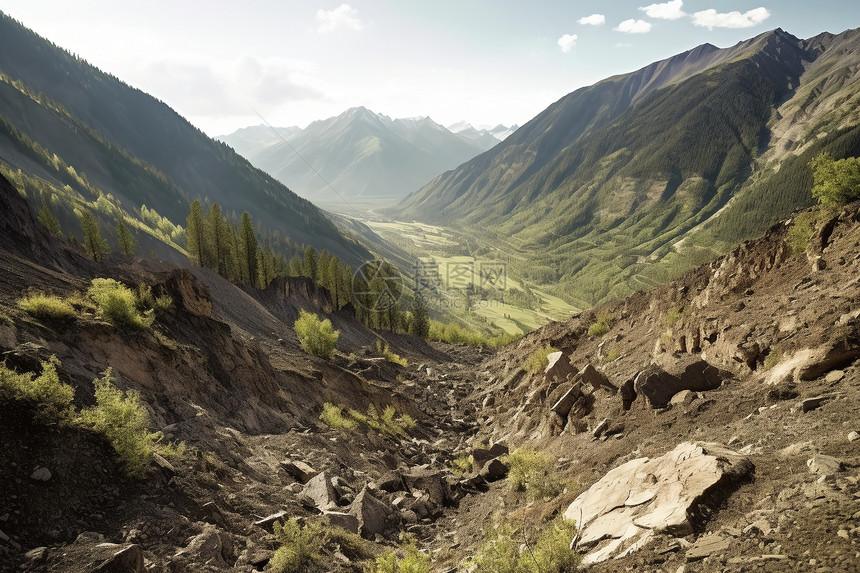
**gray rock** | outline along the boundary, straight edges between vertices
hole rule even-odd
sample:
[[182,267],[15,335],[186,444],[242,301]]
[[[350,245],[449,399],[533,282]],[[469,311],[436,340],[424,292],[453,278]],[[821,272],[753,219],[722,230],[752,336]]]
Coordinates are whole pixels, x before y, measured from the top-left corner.
[[682,406],[690,404],[696,398],[696,394],[690,390],[682,390],[673,396],[670,401],[670,404],[674,406]]
[[483,468],[484,464],[492,459],[505,455],[509,453],[509,449],[505,444],[497,443],[488,449],[480,448],[474,449],[472,453],[474,470],[478,471]]
[[172,559],[174,563],[181,564],[204,564],[219,568],[227,569],[227,564],[224,558],[225,548],[224,540],[216,528],[210,524],[206,524],[201,533],[192,538],[188,545],[176,553]]
[[577,370],[570,362],[570,358],[563,351],[557,351],[547,355],[548,363],[544,370],[544,378],[545,382],[564,382],[568,376],[572,376],[576,374]]
[[686,556],[687,561],[695,561],[703,559],[717,553],[721,553],[727,551],[733,539],[716,534],[702,537],[694,543],[692,547],[687,551]]
[[681,536],[693,533],[693,509],[701,500],[704,492],[729,491],[730,486],[751,473],[755,467],[749,460],[718,444],[696,443],[682,443],[673,450],[657,458],[640,458],[629,461],[613,469],[584,493],[580,494],[566,510],[564,518],[578,522],[580,534],[578,545],[593,549],[583,560],[583,566],[601,562],[647,544],[658,532]]
[[281,461],[281,467],[290,475],[298,481],[303,484],[307,483],[308,481],[319,473],[312,467],[305,462],[292,460]]
[[357,518],[359,525],[359,532],[361,536],[372,540],[376,534],[380,534],[384,532],[388,529],[388,525],[392,511],[388,505],[374,497],[370,492],[370,490],[365,486],[358,495],[352,505],[349,512]]
[[259,527],[271,533],[273,532],[274,528],[274,524],[279,521],[285,521],[287,518],[287,511],[280,511],[269,515],[255,522],[254,521],[254,525]]
[[37,467],[30,476],[32,480],[46,482],[51,479],[52,475],[49,469],[45,467]]
[[820,407],[829,397],[822,395],[817,396],[805,399],[801,403],[801,408],[803,412],[808,412],[816,409]]
[[603,432],[607,430],[609,426],[609,418],[605,418],[600,422],[599,422],[592,432],[593,438],[599,438]]
[[505,477],[508,473],[509,468],[497,458],[495,458],[485,465],[480,472],[480,476],[488,482],[496,481]]
[[411,491],[419,490],[427,493],[434,504],[440,506],[449,504],[452,500],[452,495],[446,479],[446,475],[444,471],[425,468],[415,468],[408,472],[403,474],[403,481],[407,488]]
[[359,534],[359,523],[358,519],[354,514],[332,511],[323,511],[323,515],[330,525],[341,528],[352,533]]
[[551,408],[551,410],[563,418],[567,417],[573,405],[582,394],[581,389],[581,383],[576,383],[559,398]]
[[305,484],[303,491],[299,496],[301,502],[321,510],[326,510],[333,509],[337,504],[337,496],[329,475],[325,472],[320,472]]
[[819,454],[816,454],[807,460],[807,465],[811,473],[826,476],[833,475],[843,470],[842,463],[837,459],[833,457]]
[[144,566],[142,548],[138,545],[121,546],[109,543],[104,543],[96,546],[95,553],[99,554],[105,550],[111,554],[100,562],[96,568],[92,569],[92,573],[142,573],[145,571]]
[[593,365],[589,364],[580,372],[579,376],[583,384],[590,385],[595,391],[602,388],[608,390],[614,394],[618,392],[618,388],[610,382],[606,375],[599,371],[593,366]]
[[848,434],[847,438],[849,442],[853,442],[859,440],[860,440],[860,435],[857,431],[853,431]]
[[702,391],[718,389],[723,382],[724,376],[720,370],[701,359],[690,358],[685,360],[680,360],[673,364],[670,372],[654,364],[639,373],[634,380],[634,389],[637,394],[642,394],[653,408],[661,408],[666,406],[674,395],[683,390]]

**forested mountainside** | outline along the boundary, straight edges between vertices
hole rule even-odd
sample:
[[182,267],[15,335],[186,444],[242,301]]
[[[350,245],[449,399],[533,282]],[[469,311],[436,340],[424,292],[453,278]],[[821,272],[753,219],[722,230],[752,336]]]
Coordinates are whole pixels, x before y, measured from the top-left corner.
[[249,163],[229,147],[206,136],[162,102],[101,71],[41,37],[5,15],[0,15],[0,154],[4,171],[20,187],[29,186],[28,198],[35,204],[45,202],[62,211],[62,218],[74,220],[73,210],[92,209],[107,228],[120,213],[144,219],[153,211],[157,236],[168,241],[182,241],[176,225],[183,225],[193,199],[218,204],[237,224],[240,213],[248,211],[273,247],[278,247],[288,256],[305,243],[324,248],[353,263],[366,258],[366,250],[343,237],[319,209]]
[[[565,96],[494,148],[438,178],[405,199],[391,212],[393,216],[474,229],[528,253],[522,271],[539,283],[558,283],[569,298],[585,306],[657,284],[701,261],[715,257],[740,240],[754,236],[791,211],[811,204],[809,159],[826,150],[837,158],[860,154],[860,81],[860,32],[854,29],[835,36],[825,33],[805,41],[777,29],[723,50],[707,44],[626,75],[613,77]],[[489,252],[496,248],[490,241],[483,248]]]

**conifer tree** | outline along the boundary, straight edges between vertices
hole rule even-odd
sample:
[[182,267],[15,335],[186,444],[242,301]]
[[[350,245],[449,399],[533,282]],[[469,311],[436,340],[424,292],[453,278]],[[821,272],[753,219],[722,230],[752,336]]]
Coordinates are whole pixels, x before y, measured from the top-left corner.
[[63,234],[59,221],[47,205],[43,203],[43,204],[37,215],[37,219],[48,231],[51,235],[62,238]]
[[110,253],[110,248],[107,241],[101,235],[97,222],[90,212],[85,210],[80,214],[80,220],[84,236],[84,246],[85,250],[90,257],[97,262],[101,262],[106,255]]
[[316,249],[310,245],[305,248],[303,263],[303,274],[311,279],[316,280],[317,274],[318,259]]
[[213,264],[213,268],[220,276],[228,277],[229,256],[228,237],[228,226],[224,218],[220,207],[216,202],[210,206],[207,218],[207,224],[211,241]]
[[136,240],[129,230],[123,218],[117,220],[116,230],[121,253],[128,255],[134,255],[137,247],[137,242]]
[[413,303],[412,316],[413,319],[410,325],[410,334],[424,339],[428,338],[430,325],[429,316],[426,300],[421,292],[417,292]]
[[189,258],[194,265],[201,266],[206,266],[207,261],[206,252],[207,247],[206,242],[206,222],[203,217],[199,199],[191,203],[189,215],[186,220],[186,248]]
[[241,215],[239,238],[240,247],[239,256],[243,282],[254,285],[258,283],[258,259],[257,257],[258,245],[251,218],[247,211]]

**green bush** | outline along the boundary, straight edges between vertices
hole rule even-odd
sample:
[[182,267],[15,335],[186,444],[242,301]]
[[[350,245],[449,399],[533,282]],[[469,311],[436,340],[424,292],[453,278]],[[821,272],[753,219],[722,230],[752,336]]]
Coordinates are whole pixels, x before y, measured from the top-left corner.
[[308,521],[303,528],[295,518],[291,518],[285,522],[275,522],[274,533],[270,538],[280,546],[276,550],[266,570],[275,573],[303,573],[312,569],[313,565],[322,565],[323,551],[327,546],[336,546],[344,555],[353,560],[363,560],[368,558],[371,553],[368,543],[357,535],[338,528],[322,524],[316,521]]
[[37,318],[43,319],[64,320],[71,320],[76,318],[77,314],[71,303],[57,296],[40,293],[31,293],[18,300],[17,304],[20,309]]
[[280,545],[274,554],[267,569],[275,573],[304,573],[311,564],[320,559],[325,541],[323,526],[315,522],[309,522],[303,529],[294,517],[283,523],[279,522],[275,523],[273,538]]
[[526,493],[530,499],[538,500],[557,495],[563,490],[564,486],[553,474],[554,458],[548,454],[527,448],[519,448],[501,459],[509,466],[509,472],[506,479],[512,490]]
[[397,549],[389,551],[378,557],[372,567],[367,568],[368,573],[430,573],[431,560],[429,556],[419,551],[413,539],[409,538]]
[[147,466],[162,434],[148,432],[149,417],[137,393],[131,390],[124,392],[113,386],[110,367],[100,379],[94,381],[95,388],[96,406],[83,410],[81,414],[83,420],[97,432],[103,434],[108,440],[118,455],[128,475],[132,477],[144,477],[147,471]]
[[141,283],[138,288],[137,299],[137,306],[139,310],[144,311],[152,310],[157,315],[162,315],[172,308],[173,300],[169,295],[163,295],[156,297],[152,292],[152,288],[148,285]]
[[343,415],[343,407],[327,402],[323,404],[323,411],[320,416],[321,420],[332,428],[335,429],[352,430],[358,426],[358,421],[352,417]]
[[137,311],[138,300],[133,291],[113,279],[98,278],[92,280],[87,295],[97,304],[97,314],[103,319],[115,326],[126,327],[137,329],[147,329],[152,325],[154,318],[151,312],[142,315]]
[[59,363],[56,358],[52,357],[49,361],[42,362],[42,373],[36,377],[31,373],[19,374],[0,364],[0,402],[15,401],[25,401],[34,404],[37,411],[35,419],[43,423],[65,422],[73,418],[74,409],[71,403],[74,396],[74,388],[60,381],[57,374],[56,367]]
[[614,317],[610,314],[605,312],[600,314],[596,322],[589,327],[588,334],[592,337],[599,337],[607,334],[610,330],[614,322]]
[[302,347],[308,353],[325,358],[332,358],[340,332],[334,329],[330,320],[326,319],[321,321],[317,315],[301,310],[299,318],[294,322],[294,329]]
[[528,548],[523,544],[524,538],[521,531],[507,524],[498,527],[488,539],[481,544],[473,557],[464,563],[465,568],[469,568],[475,573],[571,573],[576,570],[580,559],[579,555],[570,548],[570,544],[576,533],[576,525],[560,516],[554,520],[546,524],[534,539],[529,539]]
[[467,455],[463,454],[453,459],[450,464],[451,472],[458,476],[464,476],[472,472],[474,464],[474,459],[472,455]]
[[516,341],[521,336],[501,332],[495,335],[487,334],[464,328],[456,324],[452,323],[445,324],[431,319],[429,330],[428,338],[457,345],[466,345],[481,348],[487,348],[496,349]]
[[838,160],[834,160],[829,153],[824,152],[812,159],[809,164],[813,172],[813,181],[812,194],[814,198],[824,205],[841,205],[860,198],[860,158],[852,157]]
[[533,374],[539,374],[544,371],[548,364],[548,355],[554,352],[558,352],[558,349],[547,345],[541,348],[534,350],[526,359],[524,366],[525,370]]
[[406,358],[401,357],[397,354],[390,350],[389,344],[380,340],[377,340],[376,347],[377,354],[384,358],[389,362],[405,367],[408,366],[408,362]]

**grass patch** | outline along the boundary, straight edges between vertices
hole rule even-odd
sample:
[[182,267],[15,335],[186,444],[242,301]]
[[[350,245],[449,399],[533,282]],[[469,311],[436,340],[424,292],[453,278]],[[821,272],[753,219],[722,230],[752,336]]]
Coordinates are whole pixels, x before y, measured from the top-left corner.
[[473,557],[463,563],[463,568],[476,573],[570,573],[575,572],[581,558],[578,554],[570,549],[570,544],[577,532],[575,523],[560,516],[545,524],[537,535],[529,541],[528,547],[523,544],[524,536],[521,528],[516,528],[509,524],[504,524],[496,528],[492,533],[478,548]]
[[463,454],[453,459],[450,464],[450,468],[453,473],[458,476],[464,476],[469,474],[472,472],[474,465],[474,459],[472,455]]
[[71,303],[57,296],[40,293],[30,293],[17,301],[17,304],[20,309],[37,318],[44,319],[62,321],[67,321],[74,320],[77,314]]
[[332,428],[340,430],[352,430],[358,426],[358,421],[349,416],[344,416],[343,407],[327,402],[323,404],[323,410],[319,419]]
[[42,423],[61,423],[73,420],[74,410],[72,403],[74,395],[74,388],[60,381],[57,374],[56,368],[59,363],[53,356],[49,361],[42,362],[42,373],[36,376],[32,373],[19,374],[0,364],[0,402],[29,402],[36,407],[35,421]]
[[144,477],[147,472],[147,467],[158,442],[161,437],[160,433],[150,433],[147,428],[149,421],[148,413],[141,403],[139,395],[133,391],[124,392],[112,385],[111,369],[108,368],[100,379],[94,381],[95,388],[96,406],[82,410],[81,419],[96,431],[104,435],[117,453],[129,477]]
[[778,364],[782,360],[783,356],[782,350],[776,348],[772,348],[765,358],[763,363],[763,367],[764,371],[770,370]]
[[509,466],[509,472],[506,479],[511,489],[518,492],[524,492],[529,499],[537,500],[554,497],[563,491],[565,484],[558,480],[554,474],[555,459],[550,454],[527,448],[520,448],[503,457],[502,461]]
[[526,359],[524,365],[525,370],[533,374],[539,374],[548,366],[548,355],[551,353],[560,351],[558,349],[547,345],[541,348],[534,350]]
[[303,349],[310,354],[324,358],[332,358],[340,332],[334,329],[329,319],[322,320],[315,314],[302,310],[299,317],[294,324],[294,329]]
[[389,362],[405,367],[408,366],[408,362],[406,358],[402,357],[390,350],[389,344],[380,340],[377,340],[376,347],[377,354],[384,358]]
[[589,336],[594,337],[599,337],[608,333],[614,323],[615,319],[610,313],[604,312],[598,316],[597,321],[590,326],[588,332]]
[[672,326],[682,318],[684,314],[684,308],[679,306],[680,307],[675,307],[667,311],[662,317],[662,322],[668,326]]
[[464,328],[454,323],[442,323],[431,319],[430,324],[429,339],[445,342],[456,345],[464,345],[482,348],[496,349],[511,343],[519,339],[523,335],[513,334],[502,332],[498,334],[488,334]]
[[610,363],[616,360],[620,357],[621,353],[617,347],[612,347],[608,352],[603,358],[602,362],[606,364],[606,363]]
[[113,279],[98,278],[92,280],[87,295],[97,304],[97,316],[117,327],[125,327],[137,330],[144,330],[150,328],[154,320],[153,312],[149,311],[142,314],[138,311],[139,300],[132,290]]
[[13,320],[12,319],[9,315],[4,312],[0,311],[0,323],[9,324],[13,324]]
[[384,434],[400,436],[405,436],[416,424],[415,420],[407,414],[398,415],[394,407],[389,405],[384,407],[381,411],[372,403],[365,414],[353,409],[346,411],[345,407],[326,402],[323,406],[323,411],[320,416],[321,420],[332,428],[340,430],[351,430],[363,425]]

